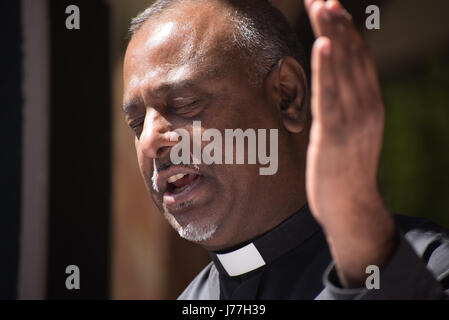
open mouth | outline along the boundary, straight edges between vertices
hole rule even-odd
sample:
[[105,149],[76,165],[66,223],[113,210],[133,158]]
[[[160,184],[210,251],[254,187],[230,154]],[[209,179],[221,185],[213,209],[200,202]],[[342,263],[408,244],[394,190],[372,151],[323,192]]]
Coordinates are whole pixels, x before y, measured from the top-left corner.
[[178,194],[182,192],[188,188],[191,184],[199,178],[199,175],[196,174],[180,173],[170,176],[167,181],[167,187],[166,192],[170,193],[171,194]]
[[[194,168],[183,166],[171,166],[168,168],[163,170],[156,174],[153,182],[157,185],[158,191],[162,197],[163,204],[173,212],[184,212],[192,209],[193,205],[198,205],[207,199],[210,195],[211,190],[208,187],[208,179],[199,170],[199,168]],[[189,209],[182,205],[185,203],[190,203]]]

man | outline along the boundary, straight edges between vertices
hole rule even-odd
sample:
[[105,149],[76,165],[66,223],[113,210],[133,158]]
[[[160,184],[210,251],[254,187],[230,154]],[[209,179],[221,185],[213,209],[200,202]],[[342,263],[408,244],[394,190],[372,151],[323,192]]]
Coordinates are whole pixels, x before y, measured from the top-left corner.
[[[308,83],[307,65],[301,47],[284,17],[266,1],[211,0],[207,1],[160,0],[132,21],[132,38],[127,49],[124,66],[124,109],[128,123],[136,134],[135,144],[141,173],[156,205],[182,237],[200,244],[210,252],[213,261],[197,276],[180,297],[184,299],[276,299],[443,298],[448,287],[449,261],[449,241],[445,233],[430,225],[419,228],[424,222],[392,216],[384,207],[376,182],[384,119],[383,103],[373,60],[350,18],[338,1],[308,0],[305,4],[317,39],[312,52],[311,89]],[[172,157],[182,129],[194,136],[194,121],[201,121],[200,134],[212,128],[222,132],[229,128],[278,130],[278,169],[274,175],[261,175],[255,164],[174,164]],[[369,290],[366,271],[380,269],[380,279],[372,281],[373,289]],[[203,139],[200,149],[207,147]]]

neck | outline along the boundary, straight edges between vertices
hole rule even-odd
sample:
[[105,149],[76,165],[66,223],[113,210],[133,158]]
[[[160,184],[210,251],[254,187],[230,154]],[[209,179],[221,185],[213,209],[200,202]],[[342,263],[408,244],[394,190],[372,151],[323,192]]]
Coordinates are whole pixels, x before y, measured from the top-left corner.
[[[234,218],[229,220],[229,225],[221,226],[223,231],[221,235],[217,233],[216,237],[204,243],[200,243],[207,251],[222,251],[237,248],[253,240],[277,226],[305,206],[307,202],[304,184],[291,185],[287,184],[291,187],[280,190],[281,195],[277,195],[268,187],[259,195],[258,199],[250,200],[251,208],[243,208],[237,211]],[[220,238],[229,240],[219,242]],[[262,202],[256,202],[260,199],[266,199]],[[228,234],[224,238],[224,232]]]
[[258,176],[256,181],[253,182],[252,192],[249,192],[246,201],[240,203],[236,203],[225,222],[219,228],[214,237],[205,242],[199,243],[208,251],[226,250],[230,248],[236,247],[258,237],[275,227],[302,208],[307,202],[305,186],[305,159],[298,159],[301,152],[283,152],[287,156],[279,158],[279,170],[274,176]]

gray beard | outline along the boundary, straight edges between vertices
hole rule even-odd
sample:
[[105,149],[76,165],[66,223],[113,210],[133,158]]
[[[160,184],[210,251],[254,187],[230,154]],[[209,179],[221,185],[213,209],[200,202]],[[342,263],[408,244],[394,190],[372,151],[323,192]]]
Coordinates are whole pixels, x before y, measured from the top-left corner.
[[189,222],[187,225],[183,226],[179,224],[173,216],[167,212],[166,208],[164,208],[163,214],[168,221],[171,226],[177,231],[180,236],[185,239],[190,241],[197,242],[205,241],[211,239],[214,235],[218,228],[217,224],[215,221],[203,223],[196,221]]
[[197,226],[193,223],[189,223],[187,226],[183,227],[179,226],[177,229],[179,235],[183,238],[190,241],[197,242],[205,241],[211,239],[215,233],[217,229],[217,226],[213,225],[199,226]]

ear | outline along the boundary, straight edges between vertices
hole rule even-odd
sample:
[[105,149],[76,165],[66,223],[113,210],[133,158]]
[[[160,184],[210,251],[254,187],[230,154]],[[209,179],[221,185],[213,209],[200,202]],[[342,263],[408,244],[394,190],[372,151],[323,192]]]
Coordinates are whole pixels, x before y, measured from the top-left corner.
[[265,83],[267,92],[270,96],[270,100],[274,102],[280,114],[283,123],[286,129],[292,133],[299,133],[303,131],[306,126],[306,122],[308,114],[308,96],[309,98],[306,76],[304,70],[297,60],[292,57],[283,57],[269,75]]

